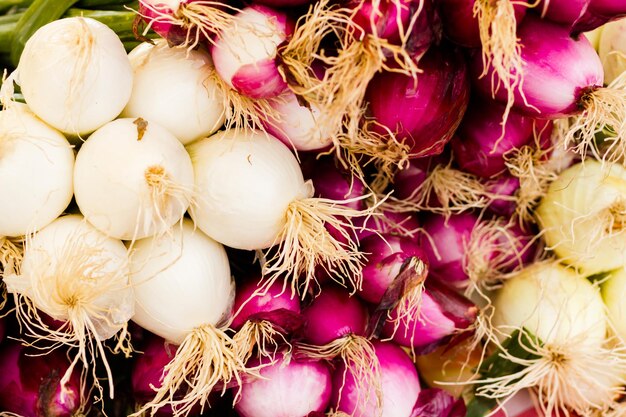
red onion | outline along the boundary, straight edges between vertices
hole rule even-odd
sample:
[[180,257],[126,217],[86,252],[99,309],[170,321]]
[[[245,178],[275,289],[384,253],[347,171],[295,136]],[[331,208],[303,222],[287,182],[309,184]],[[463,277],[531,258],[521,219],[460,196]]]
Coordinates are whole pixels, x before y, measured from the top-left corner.
[[462,398],[457,399],[447,392],[441,389],[435,388],[422,390],[419,395],[418,399],[413,410],[411,417],[465,417],[466,413],[466,409],[465,404]]
[[538,9],[541,13],[543,17],[556,23],[571,26],[584,15],[589,5],[591,0],[541,0]]
[[396,212],[383,209],[379,216],[374,216],[367,218],[362,217],[355,219],[355,224],[364,228],[362,229],[357,229],[357,234],[359,241],[363,240],[378,233],[383,234],[388,234],[409,237],[415,236],[420,226],[417,216],[413,213],[409,212]]
[[[373,341],[373,345],[376,356],[380,365],[382,392],[382,413],[378,413],[377,407],[371,386],[361,384],[358,380],[358,376],[350,368],[346,368],[342,363],[333,374],[333,396],[331,404],[339,411],[346,413],[353,417],[369,417],[373,416],[388,417],[410,417],[420,391],[420,385],[418,375],[414,365],[409,356],[399,347],[391,343]],[[363,405],[363,398],[370,398],[367,403]]]
[[248,381],[241,386],[239,401],[235,405],[235,409],[241,417],[282,417],[305,416],[312,412],[325,410],[328,405],[331,395],[331,375],[327,365],[322,361],[303,360],[287,356],[273,363],[269,364],[254,360],[248,365],[252,367],[263,365],[260,371],[261,378]]
[[583,16],[578,19],[573,28],[572,32],[576,35],[582,32],[590,31],[608,22],[619,19],[626,16],[626,4],[621,0],[590,0],[589,5]]
[[533,119],[512,111],[508,116],[504,125],[501,125],[506,108],[496,102],[484,100],[474,100],[469,106],[465,116],[451,143],[455,161],[461,169],[483,178],[489,178],[506,170],[504,155],[512,150],[527,144],[533,139]]
[[292,32],[292,26],[289,22],[286,14],[265,6],[253,5],[245,8],[234,17],[229,27],[222,29],[211,48],[211,53],[216,71],[226,84],[241,94],[253,98],[269,98],[277,96],[287,90],[287,85],[279,72],[276,59],[279,45],[286,41],[288,37]]
[[428,280],[422,296],[422,301],[418,315],[408,316],[402,316],[399,310],[399,306],[391,312],[390,317],[383,328],[383,335],[390,338],[396,343],[410,348],[418,354],[428,353],[437,347],[448,342],[453,336],[467,329],[474,323],[478,310],[474,304],[451,288],[434,280]]
[[337,201],[360,199],[344,203],[344,205],[357,210],[364,210],[366,201],[362,198],[366,192],[364,184],[360,181],[351,173],[340,167],[335,159],[331,157],[317,159],[309,168],[307,178],[312,180],[315,190],[315,197],[330,199]]
[[416,0],[351,0],[348,6],[354,9],[352,17],[353,22],[369,35],[373,34],[378,37],[393,42],[397,42],[406,34],[410,24],[410,20],[415,11],[410,9],[418,7]]
[[79,414],[89,409],[89,404],[82,398],[80,378],[76,368],[63,388],[61,384],[61,379],[70,366],[65,353],[58,349],[44,353],[39,350],[30,350],[15,342],[7,341],[3,345],[0,351],[0,410],[20,415],[24,417],[71,417]]
[[487,190],[491,193],[493,197],[487,208],[493,213],[506,218],[514,215],[516,211],[516,203],[515,195],[520,187],[520,183],[519,179],[507,173],[503,173],[487,182]]
[[424,71],[416,76],[417,82],[410,76],[395,72],[381,72],[372,79],[366,94],[366,100],[369,104],[369,113],[376,124],[371,128],[383,135],[388,131],[392,132],[398,140],[404,142],[410,149],[409,153],[413,157],[422,157],[441,153],[446,143],[451,139],[465,112],[469,98],[469,85],[464,61],[460,55],[451,50],[432,47],[420,61],[418,66]]

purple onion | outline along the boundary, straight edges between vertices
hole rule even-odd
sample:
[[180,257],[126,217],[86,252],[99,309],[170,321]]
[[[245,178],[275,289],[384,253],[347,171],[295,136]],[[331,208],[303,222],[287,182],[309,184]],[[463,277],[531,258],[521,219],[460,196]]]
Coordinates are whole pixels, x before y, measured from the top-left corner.
[[[337,409],[353,417],[369,417],[373,416],[388,417],[410,417],[420,391],[419,378],[415,367],[409,356],[399,347],[391,343],[373,341],[373,345],[376,356],[380,364],[382,391],[382,413],[378,415],[375,396],[371,386],[365,386],[359,382],[350,368],[346,369],[345,365],[341,364],[333,374],[333,395],[331,404]],[[363,398],[369,398],[368,402],[364,404]]]
[[394,177],[394,195],[401,200],[408,200],[415,192],[426,180],[428,178],[429,172],[433,167],[441,162],[446,163],[437,158],[430,158],[411,159],[404,169],[397,171]]
[[575,35],[595,29],[611,21],[617,20],[626,16],[626,3],[622,0],[590,0],[588,8],[575,24],[572,31]]
[[[363,197],[366,192],[364,184],[360,181],[350,172],[340,167],[334,158],[322,158],[316,160],[309,166],[307,178],[312,180],[314,187],[316,197],[338,201],[347,200]],[[365,207],[365,199],[349,202],[344,204],[348,207],[357,210],[363,210]]]
[[398,41],[401,37],[402,33],[408,29],[411,17],[417,7],[417,3],[413,0],[361,0],[357,1],[353,0],[347,5],[355,10],[352,16],[353,22],[361,28],[365,33],[370,35],[375,33],[377,37],[387,40],[391,42]]
[[43,355],[40,350],[31,350],[11,341],[6,341],[0,350],[0,410],[17,414],[26,417],[71,417],[88,408],[89,404],[81,404],[81,390],[79,372],[76,368],[64,388],[60,385],[61,379],[70,366],[66,354],[60,349],[56,349]]
[[[533,16],[528,16],[518,28],[518,35],[522,43],[521,57],[525,62],[523,74],[524,81],[515,92],[514,108],[531,115],[553,119],[580,113],[586,107],[584,101],[587,95],[603,85],[603,69],[600,59],[592,46],[586,38],[581,37],[577,40],[570,37],[570,32],[567,28]],[[479,92],[487,97],[492,95],[492,76],[497,83],[499,79],[490,67],[487,76],[479,77],[483,70],[483,60],[479,53],[472,56],[472,70],[476,87]],[[503,103],[507,103],[507,92],[500,88],[495,94],[497,100]],[[528,104],[525,104],[524,96]]]
[[466,408],[465,403],[462,398],[455,398],[449,393],[441,389],[436,388],[426,389],[421,391],[412,413],[411,417],[465,417],[466,413]]
[[[369,104],[369,116],[377,123],[394,133],[398,139],[410,147],[411,157],[423,157],[441,153],[445,145],[451,139],[465,112],[469,99],[469,86],[466,68],[463,57],[455,51],[432,46],[419,62],[419,68],[424,71],[417,75],[417,81],[409,76],[394,72],[381,72],[372,79],[366,93],[366,100]],[[372,129],[383,135],[388,131],[374,124]]]
[[519,179],[507,173],[504,173],[488,181],[486,187],[489,193],[494,195],[487,208],[494,214],[508,218],[512,217],[516,211],[516,205],[515,196],[520,187],[520,183]]
[[542,17],[557,23],[570,26],[570,27],[584,15],[589,5],[591,0],[542,0],[538,7],[538,11],[541,11]]
[[[328,366],[322,361],[303,360],[290,357],[286,357],[271,364],[264,363],[260,371],[261,378],[248,381],[241,386],[240,399],[235,405],[235,409],[241,417],[282,417],[305,416],[313,412],[322,412],[327,408],[331,395],[331,375]],[[252,367],[257,366],[263,363],[255,359],[248,365]]]
[[505,126],[501,125],[505,111],[505,106],[493,101],[483,100],[474,100],[469,106],[464,118],[451,143],[455,161],[462,170],[483,178],[488,178],[501,173],[506,170],[504,155],[514,149],[530,143],[533,138],[533,119],[517,112],[511,112],[508,116]]
[[289,21],[286,14],[262,5],[253,5],[245,8],[233,17],[233,21],[227,30],[223,30],[215,40],[211,48],[211,53],[216,71],[226,84],[241,94],[253,98],[268,98],[277,96],[286,91],[288,88],[279,71],[276,59],[278,46],[286,41],[293,30],[293,26]]
[[418,354],[428,353],[437,347],[448,342],[455,335],[470,327],[474,323],[478,309],[471,301],[459,294],[452,288],[435,280],[428,280],[422,295],[422,301],[418,316],[408,317],[400,317],[398,311],[399,306],[391,312],[390,318],[383,327],[383,335],[390,338],[400,345],[412,348]]
[[377,233],[409,237],[414,236],[420,226],[416,213],[412,213],[388,211],[383,210],[380,216],[374,216],[367,218],[357,218],[354,222],[356,226],[364,228],[357,230],[357,235],[359,242],[371,236],[377,235]]

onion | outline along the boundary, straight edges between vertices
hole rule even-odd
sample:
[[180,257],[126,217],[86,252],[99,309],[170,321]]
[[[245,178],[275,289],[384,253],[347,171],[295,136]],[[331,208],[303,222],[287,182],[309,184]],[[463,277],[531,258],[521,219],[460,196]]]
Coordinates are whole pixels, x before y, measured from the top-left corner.
[[366,202],[360,198],[366,194],[366,189],[364,184],[348,171],[339,166],[339,162],[334,158],[324,158],[316,160],[305,177],[311,180],[315,189],[315,196],[321,198],[336,200],[352,200],[345,206],[358,210],[364,208]]
[[[509,342],[519,345],[517,351],[507,350],[506,344],[498,343],[501,352],[497,355],[513,364],[517,370],[501,376],[480,381],[475,395],[493,398],[505,398],[527,387],[535,387],[539,392],[542,410],[547,415],[566,413],[571,410],[580,414],[593,410],[600,412],[612,404],[621,391],[622,377],[625,368],[623,353],[606,345],[606,320],[605,309],[597,287],[573,271],[555,263],[539,263],[525,269],[506,281],[493,300],[495,312],[492,321],[500,341],[517,329],[521,332]],[[517,357],[522,351],[524,357]]]
[[541,0],[539,7],[543,17],[556,23],[571,26],[584,15],[591,1],[592,0]]
[[406,36],[411,22],[411,15],[415,12],[410,9],[416,7],[414,0],[365,0],[361,1],[357,0],[351,0],[347,6],[354,9],[352,16],[352,20],[359,28],[365,32],[393,42],[402,42],[402,37]]
[[[0,407],[5,415],[20,415],[24,417],[70,417],[86,412],[90,405],[81,392],[81,385],[78,372],[71,371],[72,366],[66,357],[65,353],[58,350],[43,355],[35,349],[25,347],[15,342],[6,342],[0,350]],[[71,376],[65,382],[61,382],[61,376],[67,372],[71,372]]]
[[209,55],[201,50],[186,51],[180,48],[170,48],[163,39],[154,43],[142,43],[128,55],[134,72],[133,91],[129,101],[122,113],[122,117],[131,118],[141,117],[148,120],[154,120],[167,129],[184,144],[209,136],[223,125],[225,117],[224,98],[219,86],[214,79],[214,71]]
[[120,239],[133,240],[164,233],[174,224],[180,220],[188,207],[193,193],[193,169],[190,158],[182,144],[169,132],[154,122],[138,119],[118,119],[106,125],[90,136],[78,152],[74,173],[74,185],[76,201],[81,211],[89,222],[108,235]]
[[435,388],[433,389],[421,390],[411,417],[466,417],[466,409],[464,399],[456,399],[444,390]]
[[[142,407],[142,412],[157,410],[161,407],[171,405],[180,415],[187,415],[198,402],[203,407],[216,384],[241,383],[241,374],[247,372],[242,358],[238,356],[239,351],[233,340],[221,329],[229,323],[234,296],[234,287],[226,253],[223,247],[195,228],[191,221],[185,220],[181,228],[176,228],[166,235],[141,240],[136,242],[131,260],[131,281],[135,290],[135,313],[132,320],[146,329],[179,346],[173,359],[165,366],[162,380],[154,398]],[[185,389],[183,398],[174,398],[179,389]]]
[[626,201],[626,169],[617,164],[603,166],[598,162],[591,159],[573,166],[562,172],[550,186],[547,193],[537,208],[536,215],[539,223],[543,230],[543,236],[548,247],[565,262],[583,270],[588,275],[612,270],[626,265],[626,232],[622,218]]
[[[275,250],[267,253],[264,265],[264,275],[268,277],[267,286],[279,278],[284,279],[291,278],[292,292],[299,288],[304,295],[314,279],[316,265],[329,271],[339,281],[350,281],[351,285],[359,286],[360,265],[361,256],[348,230],[355,230],[350,219],[367,213],[367,211],[357,211],[340,205],[341,201],[313,198],[314,191],[310,182],[305,182],[296,159],[281,142],[258,131],[246,130],[228,130],[192,144],[188,148],[194,167],[198,197],[189,212],[199,228],[216,240],[228,246],[239,249],[258,250],[276,246]],[[330,225],[342,234],[347,243],[337,241],[325,229]]]
[[[371,386],[365,385],[358,381],[359,376],[353,372],[350,367],[346,368],[342,363],[333,374],[333,396],[330,404],[335,405],[337,410],[354,417],[367,417],[371,416],[390,417],[410,417],[420,391],[419,379],[414,365],[409,356],[399,347],[391,343],[385,343],[376,341],[372,343],[377,358],[380,364],[382,395],[382,411],[377,413],[377,404]],[[364,398],[369,398],[369,402],[365,405],[360,401]]]
[[607,279],[603,282],[601,287],[603,300],[607,308],[607,312],[613,329],[617,335],[622,340],[622,344],[626,342],[626,322],[624,318],[626,314],[626,307],[622,302],[626,293],[626,272],[622,267],[610,273]]
[[[97,355],[102,357],[109,383],[109,391],[113,397],[113,380],[102,341],[113,337],[117,334],[119,339],[118,348],[129,350],[125,343],[127,323],[134,311],[134,301],[133,290],[128,281],[128,252],[121,242],[107,237],[88,223],[79,215],[68,215],[57,219],[33,236],[27,236],[23,259],[19,269],[20,275],[10,274],[3,277],[8,292],[14,294],[18,320],[23,323],[31,334],[38,339],[50,341],[57,346],[66,345],[77,347],[78,351],[61,382],[67,382],[74,367],[81,360],[86,370]],[[38,310],[63,323],[59,326],[50,325]]]
[[583,32],[588,32],[601,26],[608,22],[619,19],[626,16],[626,6],[622,1],[616,0],[590,0],[589,5],[585,13],[575,24],[573,28],[573,33],[576,34]]
[[626,71],[626,19],[622,19],[617,21],[605,24],[601,33],[599,43],[598,53],[602,61],[606,83],[611,83],[620,75]]
[[269,364],[256,360],[249,364],[252,367],[262,366],[260,373],[261,378],[248,381],[241,386],[240,399],[235,405],[235,409],[241,417],[281,417],[304,416],[316,411],[320,412],[325,410],[329,402],[331,394],[331,376],[328,366],[322,361],[303,360],[294,358],[285,353],[283,358]]
[[211,53],[217,73],[230,87],[242,94],[252,98],[268,98],[277,96],[287,90],[287,85],[279,72],[276,60],[279,45],[286,41],[291,32],[290,26],[286,14],[261,5],[253,5],[245,8],[233,17],[231,24],[226,28],[221,30],[211,48]]
[[504,173],[492,179],[487,184],[487,190],[493,197],[488,206],[489,211],[499,216],[505,217],[511,217],[516,213],[517,207],[515,196],[520,187],[520,180],[517,178],[507,173]]
[[22,93],[30,109],[39,117],[54,128],[73,135],[82,135],[90,133],[118,116],[128,101],[132,90],[132,69],[122,43],[113,30],[102,23],[89,18],[75,17],[54,21],[43,26],[27,41],[17,69],[7,81],[5,85],[12,86],[12,78],[20,85]]
[[16,104],[0,112],[0,174],[0,187],[3,191],[3,202],[0,206],[0,236],[22,236],[42,228],[61,215],[70,203],[73,191],[72,178],[74,163],[74,155],[70,145],[64,136],[41,121],[23,105]]

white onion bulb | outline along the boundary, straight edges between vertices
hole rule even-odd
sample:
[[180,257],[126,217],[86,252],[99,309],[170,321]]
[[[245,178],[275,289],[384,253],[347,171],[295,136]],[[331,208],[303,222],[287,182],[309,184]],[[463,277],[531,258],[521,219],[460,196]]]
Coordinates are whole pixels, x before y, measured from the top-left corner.
[[190,158],[182,144],[168,131],[154,122],[141,119],[119,119],[109,123],[93,133],[83,145],[77,155],[74,176],[74,185],[76,201],[85,218],[97,228],[112,237],[128,240],[134,240],[165,232],[183,217],[191,199],[193,187],[193,169]]
[[605,24],[599,37],[598,53],[602,61],[605,75],[605,83],[609,84],[626,70],[626,19],[621,19]]
[[29,111],[27,107],[17,103],[0,112],[0,190],[2,190],[2,204],[0,204],[0,236],[20,236],[39,230],[57,218],[68,207],[73,194],[72,177],[74,165],[74,153],[66,138],[59,132],[48,126]]
[[148,330],[176,344],[180,344],[194,328],[207,324],[217,325],[222,324],[230,315],[235,293],[227,256],[223,246],[196,229],[190,220],[185,220],[181,228],[175,227],[170,234],[136,241],[131,259],[131,278],[135,291],[136,303],[133,321]]
[[122,117],[142,118],[156,121],[171,132],[184,144],[208,136],[221,127],[225,119],[225,103],[223,94],[215,80],[213,66],[210,56],[202,50],[189,50],[182,48],[170,48],[165,40],[158,40],[154,44],[142,43],[130,52],[129,58],[134,71],[133,91],[129,101],[122,113]]
[[617,164],[602,164],[594,160],[588,159],[583,163],[579,163],[562,172],[556,180],[552,182],[546,194],[537,208],[536,215],[544,232],[543,236],[548,246],[564,261],[583,270],[588,275],[616,269],[626,265],[626,169]]
[[66,133],[80,135],[90,133],[119,115],[129,99],[132,88],[132,69],[123,45],[116,33],[105,25],[93,19],[78,17],[57,20],[45,25],[36,31],[26,44],[20,59],[17,71],[17,80],[26,101],[34,113],[48,124]]
[[626,270],[621,268],[610,273],[607,279],[602,284],[602,296],[614,329],[618,336],[626,343],[626,303],[623,302],[626,298]]

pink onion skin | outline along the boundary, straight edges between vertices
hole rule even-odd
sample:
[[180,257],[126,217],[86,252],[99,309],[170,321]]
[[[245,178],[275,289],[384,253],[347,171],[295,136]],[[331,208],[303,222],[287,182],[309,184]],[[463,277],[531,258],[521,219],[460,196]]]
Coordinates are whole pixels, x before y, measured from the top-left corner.
[[488,208],[489,211],[497,215],[507,218],[513,216],[516,210],[516,204],[513,198],[520,187],[519,179],[507,173],[504,173],[492,179],[487,183],[486,187],[489,192],[495,195],[490,202]]
[[588,8],[581,18],[578,19],[573,28],[572,33],[576,36],[581,33],[593,30],[611,21],[617,20],[626,16],[626,3],[621,0],[590,0]]
[[[420,392],[419,378],[415,366],[408,355],[397,345],[388,342],[372,341],[380,366],[382,376],[381,381],[383,396],[383,404],[381,417],[410,417],[415,403]],[[338,411],[342,411],[353,417],[365,417],[378,416],[373,392],[370,392],[370,401],[364,406],[362,399],[369,394],[356,392],[357,387],[363,385],[355,382],[355,378],[350,368],[346,369],[345,364],[341,363],[333,374],[333,396],[331,402]],[[345,373],[345,385],[342,383]]]
[[399,20],[405,31],[408,28],[412,14],[417,5],[414,0],[402,0],[398,1],[384,0],[380,1],[377,8],[374,0],[366,0],[362,1],[351,1],[347,6],[356,10],[352,18],[353,22],[361,28],[365,33],[370,35],[375,32],[377,37],[393,42],[399,40],[401,35],[401,28],[398,24]]
[[374,217],[366,219],[362,217],[355,219],[354,224],[359,227],[363,227],[367,228],[362,230],[361,229],[357,230],[357,235],[359,242],[377,234],[375,233],[386,234],[391,234],[402,235],[402,230],[404,230],[413,234],[419,229],[420,225],[419,219],[415,213],[400,213],[389,211],[382,211],[381,216],[388,221],[376,221]]
[[429,170],[436,165],[438,161],[434,161],[430,158],[411,159],[408,165],[403,169],[397,171],[394,177],[394,195],[401,199],[408,199],[418,187],[428,178]]
[[[241,385],[241,398],[235,405],[236,412],[242,417],[282,417],[305,416],[315,411],[323,412],[327,407],[331,397],[332,390],[330,369],[323,361],[302,360],[293,358],[289,361],[280,361],[263,367],[260,372],[263,379],[255,379]],[[257,358],[248,363],[250,367],[260,365]]]
[[10,341],[5,341],[0,352],[0,410],[7,412],[15,413],[24,417],[72,417],[81,409],[80,383],[78,369],[73,372],[63,393],[60,381],[70,365],[65,353],[60,348],[41,356],[42,352],[38,350],[29,350],[18,343]]
[[502,136],[503,129],[501,125],[505,110],[505,106],[493,101],[481,100],[474,100],[469,106],[465,116],[451,143],[455,161],[462,170],[483,178],[490,178],[506,170],[504,155],[511,150],[527,144],[533,139],[533,120],[528,116],[512,111],[506,121],[504,136]]
[[358,292],[359,297],[368,302],[374,304],[380,304],[388,288],[396,278],[401,271],[404,264],[412,258],[416,258],[427,264],[429,263],[426,255],[419,245],[416,239],[402,237],[390,235],[383,235],[384,241],[378,236],[374,235],[362,240],[360,246],[360,250],[366,254],[366,259],[365,264],[362,269],[363,277],[363,281],[362,290]]
[[[218,35],[211,47],[211,54],[215,68],[219,76],[229,85],[239,93],[248,97],[258,99],[275,97],[288,90],[288,86],[280,74],[275,56],[268,56],[253,63],[238,63],[240,55],[252,52],[240,51],[231,51],[226,40]],[[238,24],[237,17],[243,18],[246,14],[256,14],[265,18],[267,26],[277,34],[282,39],[277,45],[284,42],[293,31],[293,25],[285,13],[276,10],[262,5],[255,4],[244,8],[235,17],[234,25]]]
[[[159,14],[152,9],[155,8],[160,12],[171,15],[174,15],[175,11],[162,4],[157,0],[139,0],[139,11],[146,23],[151,25],[151,29],[163,38],[167,40],[171,45],[179,45],[184,43],[187,35],[187,30],[181,26],[173,24],[169,22],[159,20]],[[181,3],[186,3],[185,1],[181,1]]]
[[[552,119],[579,114],[582,110],[580,99],[583,94],[590,89],[602,87],[604,76],[601,61],[590,42],[584,37],[574,40],[566,27],[529,15],[518,28],[518,35],[523,46],[521,56],[526,63],[523,73],[524,80],[521,89],[529,105],[525,104],[519,89],[515,90],[514,108],[531,116]],[[491,83],[492,75],[498,80],[491,68],[486,76],[479,78],[483,68],[482,58],[478,52],[471,57],[471,66],[476,90],[486,97],[491,97]],[[501,88],[494,95],[499,102],[506,103],[507,98],[505,89]]]
[[[480,34],[479,30],[478,21],[473,15],[473,9],[475,0],[438,0],[439,10],[445,35],[453,42],[461,46],[471,48],[477,48],[481,46]],[[516,21],[518,26],[526,15],[527,7],[521,4],[515,4],[514,6]]]
[[[315,190],[315,196],[338,201],[362,197],[366,194],[365,187],[361,181],[350,173],[340,167],[334,158],[322,158],[314,161],[307,173],[307,178],[312,180]],[[365,207],[365,200],[362,200],[345,203],[344,206],[357,210],[363,210]]]
[[[397,139],[402,141],[410,147],[410,153],[414,158],[440,154],[451,138],[463,118],[469,99],[469,84],[465,61],[461,55],[450,50],[432,47],[418,63],[423,72],[417,75],[417,84],[408,76],[392,72],[383,72],[376,75],[372,80],[366,93],[366,100],[369,104],[369,114],[375,121],[396,133]],[[386,130],[374,125],[373,130],[384,135]]]
[[414,408],[411,417],[465,417],[466,413],[466,408],[465,403],[462,398],[456,398],[446,391],[438,388],[430,388],[421,391]]
[[367,308],[361,303],[357,297],[351,297],[346,290],[336,286],[326,285],[321,288],[321,292],[302,312],[304,323],[302,337],[305,342],[320,346],[325,345],[335,340],[350,334],[364,336],[367,328],[368,316]]
[[300,312],[300,300],[296,297],[292,298],[290,290],[283,291],[283,284],[279,280],[269,287],[265,295],[256,295],[255,293],[258,289],[257,285],[261,277],[253,277],[245,280],[237,289],[233,311],[238,313],[234,316],[230,327],[236,330],[241,328],[246,321],[253,320],[257,321],[264,320],[269,321],[279,329],[283,330],[288,333],[290,333],[300,327],[301,323]]
[[472,233],[478,222],[478,217],[471,213],[461,213],[450,217],[447,221],[443,216],[437,215],[428,216],[423,225],[424,231],[429,238],[423,236],[421,242],[422,247],[429,259],[431,275],[435,276],[451,284],[459,284],[468,280],[463,264],[467,246],[470,241]]
[[585,14],[589,5],[591,0],[542,0],[538,6],[537,11],[542,13],[542,17],[559,24],[571,26]]
[[287,8],[300,6],[312,3],[312,0],[255,0],[255,3],[275,8]]

